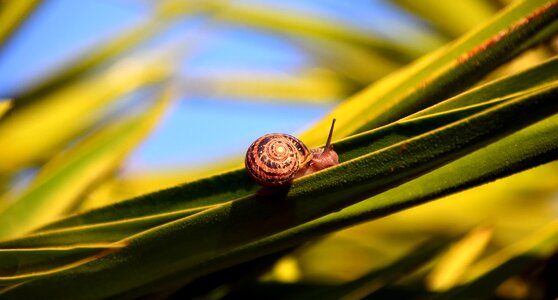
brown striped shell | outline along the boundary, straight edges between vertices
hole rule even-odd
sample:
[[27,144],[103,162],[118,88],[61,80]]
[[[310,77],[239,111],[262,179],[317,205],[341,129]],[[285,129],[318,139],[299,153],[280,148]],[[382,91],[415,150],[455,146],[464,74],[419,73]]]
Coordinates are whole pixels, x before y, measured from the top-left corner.
[[329,134],[325,148],[309,149],[299,140],[293,136],[287,134],[275,133],[265,135],[259,138],[251,144],[247,151],[245,159],[245,166],[250,177],[257,183],[261,185],[270,187],[286,185],[294,179],[338,164],[339,160],[337,154],[332,150],[331,141],[335,120],[334,118]]
[[245,165],[249,175],[255,182],[263,186],[279,186],[288,183],[294,179],[297,172],[312,159],[312,154],[308,148],[299,140],[293,136],[287,134],[273,133],[262,136],[252,143],[247,151],[245,161]]

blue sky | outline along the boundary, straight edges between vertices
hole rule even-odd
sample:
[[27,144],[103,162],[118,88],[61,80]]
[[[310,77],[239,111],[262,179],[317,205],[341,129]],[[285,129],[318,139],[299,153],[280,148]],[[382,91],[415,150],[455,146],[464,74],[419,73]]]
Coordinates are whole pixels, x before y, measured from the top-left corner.
[[[205,98],[200,96],[183,99],[169,113],[159,128],[133,155],[129,163],[129,170],[149,170],[167,168],[186,168],[230,155],[240,155],[252,140],[268,132],[280,132],[295,133],[308,126],[330,110],[334,104],[301,104],[297,105],[281,103],[257,102],[246,99]],[[112,35],[147,19],[150,9],[140,1],[124,0],[101,1],[87,0],[52,0],[46,1],[11,41],[0,56],[0,97],[40,78],[63,63],[76,57],[85,49]],[[181,63],[182,73],[203,72],[215,68],[277,70],[287,72],[308,63],[308,58],[295,47],[279,37],[266,35],[256,31],[240,30],[232,27],[220,31],[218,36],[212,38],[211,47],[197,53],[187,61]],[[351,1],[351,6],[341,5],[335,1],[324,1],[317,5],[311,1],[286,1],[300,10],[306,10],[336,18],[341,18],[354,25],[380,28],[388,23],[393,24],[385,34],[393,33],[396,26],[393,19],[401,20],[404,15],[376,1]],[[179,24],[166,34],[167,39],[196,27],[195,21]]]

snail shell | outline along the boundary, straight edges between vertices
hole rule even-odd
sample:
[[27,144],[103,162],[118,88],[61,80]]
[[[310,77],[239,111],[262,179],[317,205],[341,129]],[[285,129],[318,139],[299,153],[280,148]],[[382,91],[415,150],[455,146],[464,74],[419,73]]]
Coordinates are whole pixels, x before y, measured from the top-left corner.
[[247,151],[245,159],[245,166],[250,177],[258,184],[269,187],[285,185],[289,183],[295,178],[310,174],[328,167],[338,164],[338,157],[331,147],[331,137],[335,120],[334,118],[326,146],[323,148],[308,149],[306,145],[295,137],[288,134],[277,133],[267,134],[259,138],[251,144]]
[[251,178],[257,183],[264,186],[277,186],[282,185],[293,180],[297,172],[312,159],[312,154],[308,148],[299,140],[293,136],[287,134],[273,133],[262,136],[252,143],[247,152],[245,162],[246,168]]

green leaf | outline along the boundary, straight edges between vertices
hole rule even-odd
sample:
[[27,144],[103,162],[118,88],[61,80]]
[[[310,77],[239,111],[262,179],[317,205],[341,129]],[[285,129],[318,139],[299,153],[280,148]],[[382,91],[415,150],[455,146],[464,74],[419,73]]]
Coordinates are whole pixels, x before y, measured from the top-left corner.
[[[438,105],[418,113],[406,119],[372,131],[354,136],[334,143],[333,145],[340,157],[341,161],[346,161],[401,142],[449,124],[453,122],[507,101],[521,94],[520,89],[535,91],[549,85],[556,85],[550,80],[555,80],[558,76],[554,70],[558,67],[558,59],[553,59],[545,63],[516,75],[512,76],[490,83],[466,93],[461,94]],[[155,193],[129,201],[91,211],[51,224],[44,229],[50,229],[121,220],[138,217],[169,212],[203,206],[213,205],[244,196],[254,192],[257,188],[247,177],[244,170],[240,169],[191,183],[184,186],[170,189],[159,193]],[[171,192],[176,194],[172,197],[162,196]],[[174,201],[174,197],[181,197],[182,201]],[[512,93],[507,97],[506,90]]]
[[[128,246],[92,262],[8,289],[3,296],[9,298],[31,296],[39,290],[54,297],[79,298],[82,290],[95,281],[97,288],[88,293],[88,297],[105,297],[133,289],[179,272],[188,272],[193,276],[216,267],[209,263],[217,257],[231,255],[235,249],[256,242],[262,238],[302,224],[349,206],[450,162],[501,138],[558,112],[558,104],[554,100],[558,92],[558,87],[552,87],[530,93],[406,141],[362,156],[325,170],[296,180],[288,191],[271,196],[253,195],[221,204],[194,215],[165,224],[124,240]],[[413,204],[412,199],[402,203],[390,202],[376,203],[375,216],[395,212]],[[250,256],[259,255],[253,249],[249,249]]]
[[[241,169],[197,181],[181,186],[139,197],[130,201],[126,201],[66,218],[48,225],[40,230],[48,230],[104,222],[110,222],[156,214],[171,212],[177,210],[189,209],[223,203],[229,200],[245,196],[257,191],[257,186],[245,175],[245,170]],[[334,143],[334,146],[340,157],[341,161],[347,161],[390,146],[419,135],[446,125],[457,120],[465,118],[486,108],[482,106],[474,106],[469,109],[465,108],[460,110],[423,118],[404,121]],[[182,201],[174,201],[175,197],[180,197]]]
[[109,245],[105,244],[88,244],[46,248],[24,249],[6,249],[0,250],[0,256],[3,260],[0,267],[6,267],[3,271],[16,274],[8,274],[4,276],[0,272],[0,287],[9,284],[15,283],[15,285],[4,289],[0,289],[0,296],[12,287],[19,285],[16,283],[28,280],[51,275],[50,274],[74,268],[92,261],[109,254],[117,249],[124,247],[125,243],[113,243]]
[[242,155],[213,160],[207,164],[200,166],[185,169],[171,170],[166,169],[158,171],[149,170],[125,174],[106,181],[84,200],[78,209],[79,212],[84,212],[96,208],[120,202],[142,195],[153,193],[160,190],[167,189],[209,177],[239,168],[242,164]]
[[80,143],[69,151],[53,160],[43,167],[42,171],[28,189],[12,204],[0,212],[0,239],[12,238],[32,230],[53,220],[72,207],[80,196],[100,179],[115,170],[124,158],[150,131],[164,111],[170,100],[170,96],[167,92],[159,99],[156,107],[150,112],[137,117],[128,118],[105,127]]
[[44,248],[0,249],[0,278],[7,281],[8,277],[12,278],[32,275],[38,273],[52,271],[52,269],[57,269],[71,263],[82,260],[87,257],[90,257],[102,251],[114,249],[123,247],[123,244],[104,244],[97,243],[93,244],[78,244],[70,246],[60,246]]
[[141,232],[175,220],[196,214],[211,207],[202,207],[147,216],[146,217],[130,218],[120,221],[107,222],[90,225],[77,226],[64,229],[45,231],[33,234],[28,234],[21,238],[0,242],[0,249],[21,248],[19,249],[42,247],[53,247],[59,245],[68,245],[88,243],[107,243],[116,242]]
[[176,187],[141,196],[130,201],[124,201],[89,211],[54,222],[40,229],[40,231],[57,229],[92,224],[116,221],[168,213],[176,211],[198,208],[222,203],[234,199],[242,197],[255,192],[258,188],[247,176],[244,169],[218,175]]
[[[352,225],[365,221],[381,217],[406,208],[427,202],[440,197],[494,180],[558,158],[558,146],[555,142],[558,137],[558,117],[555,116],[475,152],[427,174],[343,210],[265,238],[245,246],[239,247],[223,255],[215,257],[210,261],[208,269],[220,268],[246,260],[255,255],[263,255],[290,247]],[[162,279],[162,282],[190,276],[195,276],[199,273],[192,274],[192,270],[187,270]],[[151,288],[156,289],[157,281]]]
[[[376,150],[447,124],[458,119],[483,110],[515,97],[517,93],[530,89],[534,90],[539,89],[547,83],[557,79],[558,57],[548,61],[516,75],[510,76],[487,84],[449,99],[439,104],[405,118],[403,122],[397,122],[376,131],[334,144],[335,149],[341,156],[344,161],[370,151]],[[200,199],[183,206],[190,199],[194,199],[204,189],[202,183],[193,194],[193,190],[183,194],[184,200],[178,203],[174,201],[168,204],[162,203],[154,207],[149,199],[139,200],[128,204],[124,204],[119,208],[114,207],[103,209],[92,214],[103,215],[98,221],[100,222],[114,220],[111,216],[122,218],[167,212],[178,209],[184,209],[198,205],[208,205],[219,203],[221,199],[230,199],[226,196],[221,198],[212,193],[208,194],[204,199],[211,199],[210,203]],[[171,186],[170,182],[178,183],[192,181],[190,173],[183,173],[158,175],[122,184],[130,190],[130,185],[138,186],[132,192],[143,191],[149,188],[153,191]],[[217,188],[209,182],[205,190],[218,191],[225,193],[232,193],[237,189],[236,198],[248,194],[250,182],[246,180],[239,182],[240,178],[231,174],[230,178],[226,174],[218,180],[229,182],[223,186],[229,186],[232,190]],[[86,213],[77,217],[81,220],[72,224],[87,224],[91,222],[98,222],[92,219],[90,221],[84,220],[90,217],[90,213]],[[196,174],[212,174],[216,172],[206,168],[205,170],[191,171]],[[235,159],[234,163],[226,162],[223,169],[232,169],[238,165]],[[442,113],[439,115],[412,121],[411,119],[433,114]],[[241,176],[244,171],[239,170],[233,173]],[[116,184],[116,189],[121,191],[125,188]],[[363,151],[359,151],[360,147],[365,147]],[[369,148],[372,143],[375,148]],[[71,220],[68,226],[72,226]]]
[[555,23],[558,16],[558,1],[538,0],[516,1],[481,27],[468,33],[451,44],[420,59],[408,66],[376,82],[348,99],[334,109],[324,118],[300,137],[310,145],[317,145],[325,140],[331,118],[337,118],[335,137],[343,137],[387,124],[457,94],[476,82],[489,72],[518,54],[536,41],[550,36],[551,32],[545,32],[545,37],[532,35]]
[[494,103],[514,97],[528,89],[538,89],[546,84],[558,80],[558,73],[555,71],[558,67],[558,57],[555,57],[522,72],[493,81],[460,94],[409,116],[403,119],[410,119],[418,117],[479,104],[482,103],[488,104],[489,100]]
[[437,198],[503,177],[552,160],[558,159],[558,146],[555,142],[558,137],[558,115],[548,119],[486,147],[431,172],[343,210],[261,240],[245,247],[237,249],[234,254],[229,253],[228,257],[216,258],[217,263],[237,259],[249,253],[258,252],[263,254],[277,250],[284,246],[293,245],[312,239],[335,230],[389,214],[396,210],[424,203]]

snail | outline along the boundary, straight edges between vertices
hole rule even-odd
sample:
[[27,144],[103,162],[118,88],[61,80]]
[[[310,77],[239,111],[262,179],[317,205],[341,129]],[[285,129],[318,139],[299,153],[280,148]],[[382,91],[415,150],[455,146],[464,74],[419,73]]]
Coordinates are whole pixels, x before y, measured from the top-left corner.
[[339,164],[338,154],[332,149],[331,141],[335,120],[333,119],[325,147],[309,149],[305,144],[292,135],[279,133],[275,133],[267,134],[255,140],[250,146],[247,151],[245,159],[245,165],[248,173],[252,180],[263,186],[270,187],[284,186],[290,183],[293,179],[316,172],[323,169]]

